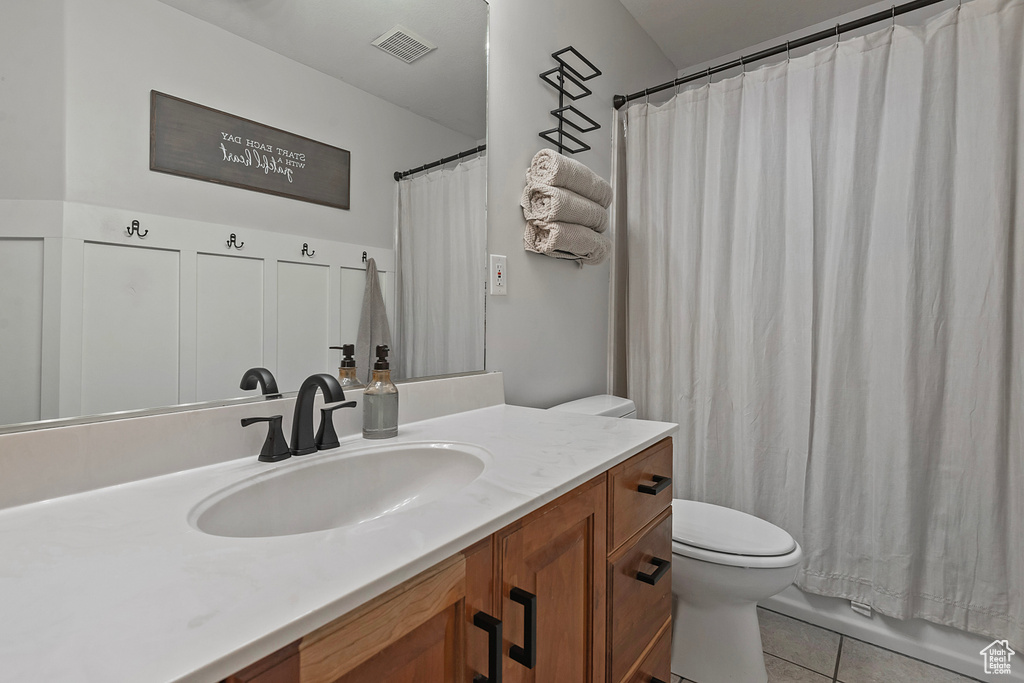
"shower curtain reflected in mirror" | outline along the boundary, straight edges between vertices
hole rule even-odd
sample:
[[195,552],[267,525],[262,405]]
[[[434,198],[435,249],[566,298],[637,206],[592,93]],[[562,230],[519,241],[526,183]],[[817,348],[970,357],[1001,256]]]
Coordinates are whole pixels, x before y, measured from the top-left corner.
[[461,163],[451,169],[441,168],[398,181],[398,307],[396,363],[399,377],[416,377],[484,370],[484,317],[486,229],[486,158],[482,156]]
[[802,544],[807,560],[796,583],[810,592],[856,600],[896,618],[917,617],[1024,645],[1024,179],[1024,1],[974,0],[916,27],[896,26],[680,94],[662,106],[638,104],[627,110],[626,187],[629,276],[628,387],[642,418],[678,421],[676,495],[750,511],[789,530]]

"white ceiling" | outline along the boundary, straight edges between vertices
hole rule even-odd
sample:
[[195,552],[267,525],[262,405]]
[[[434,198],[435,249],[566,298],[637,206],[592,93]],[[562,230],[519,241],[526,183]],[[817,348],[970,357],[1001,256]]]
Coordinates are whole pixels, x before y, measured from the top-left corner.
[[878,0],[620,0],[623,4],[677,68],[681,70],[835,18],[878,2]]
[[[254,0],[160,0],[166,4],[411,111],[478,140],[485,138],[486,100],[486,46],[487,6],[485,0]],[[438,46],[436,50],[408,65],[370,43],[398,23]]]

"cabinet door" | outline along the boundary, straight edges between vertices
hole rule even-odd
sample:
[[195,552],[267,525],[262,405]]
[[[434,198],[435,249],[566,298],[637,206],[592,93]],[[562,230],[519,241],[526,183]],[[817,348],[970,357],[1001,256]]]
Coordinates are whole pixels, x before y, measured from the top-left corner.
[[461,683],[465,672],[465,614],[467,610],[467,557],[458,554],[227,678],[223,683],[360,683],[368,681],[387,681],[391,683]]
[[303,638],[300,644],[299,661],[301,683],[355,683],[359,681],[388,681],[411,683],[456,683],[461,680],[464,668],[464,620],[466,585],[466,563],[463,555],[457,555],[396,589]]
[[463,681],[471,683],[479,676],[488,677],[492,654],[499,663],[502,651],[492,652],[491,643],[491,635],[487,628],[487,624],[478,624],[475,618],[478,613],[497,619],[494,596],[495,576],[493,554],[494,545],[492,536],[487,538],[462,551],[466,558],[466,590],[464,619],[466,636],[466,666]]
[[364,683],[370,681],[387,681],[391,683],[456,683],[461,673],[459,633],[462,604],[454,604],[407,633],[394,643],[348,673],[336,679],[334,683]]
[[[504,680],[508,683],[523,681],[555,681],[562,683],[605,680],[605,615],[606,499],[605,476],[595,480],[499,532],[501,605],[504,640]],[[514,588],[535,596],[535,638],[528,644],[531,624],[524,618],[529,609],[512,598]],[[512,657],[511,652],[524,647],[535,661],[531,668]]]

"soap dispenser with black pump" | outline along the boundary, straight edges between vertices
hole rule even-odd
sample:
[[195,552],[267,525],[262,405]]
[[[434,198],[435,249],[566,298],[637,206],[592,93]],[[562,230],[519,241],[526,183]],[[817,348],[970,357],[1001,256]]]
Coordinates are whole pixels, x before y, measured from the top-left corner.
[[344,390],[357,389],[366,386],[358,380],[356,370],[356,363],[354,358],[355,350],[355,344],[346,344],[341,346],[331,346],[330,349],[340,350],[343,355],[338,371],[339,382]]
[[388,358],[389,346],[379,344],[376,348],[377,359],[374,365],[371,381],[363,393],[363,437],[369,439],[383,439],[398,436],[398,416],[399,400],[397,388],[391,380]]

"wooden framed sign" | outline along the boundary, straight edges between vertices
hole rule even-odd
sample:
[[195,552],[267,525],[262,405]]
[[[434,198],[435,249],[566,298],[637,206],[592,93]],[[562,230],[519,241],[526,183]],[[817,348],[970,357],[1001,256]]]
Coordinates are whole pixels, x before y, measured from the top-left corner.
[[350,152],[275,128],[151,90],[151,125],[150,170],[157,171],[281,196],[343,209],[350,209]]

